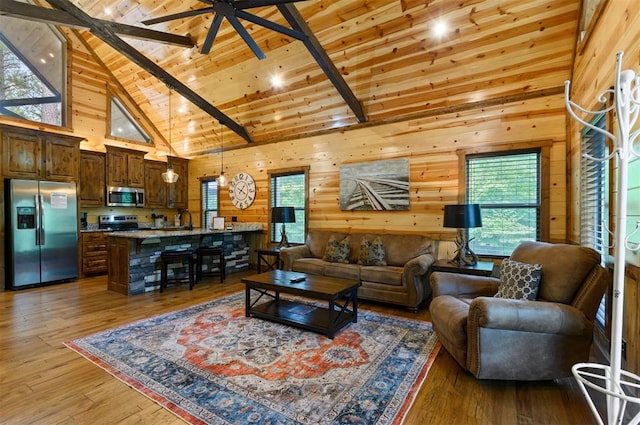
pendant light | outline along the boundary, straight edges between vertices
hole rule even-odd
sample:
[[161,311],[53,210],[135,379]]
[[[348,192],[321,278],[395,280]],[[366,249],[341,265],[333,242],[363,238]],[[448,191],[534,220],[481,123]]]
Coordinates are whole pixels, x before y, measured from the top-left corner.
[[[171,159],[167,158],[167,171],[162,173],[163,182],[171,184],[176,183],[179,177],[179,175],[173,171],[172,165],[170,160]],[[170,151],[169,155],[171,156],[173,151],[172,150],[171,127],[171,103],[172,87],[168,85],[169,93],[169,143]]]
[[223,157],[224,153],[223,136],[223,126],[222,122],[220,122],[221,128],[220,132],[221,144],[221,169],[220,174],[218,178],[218,186],[222,187],[226,186],[227,179],[226,178],[224,174],[224,168]]

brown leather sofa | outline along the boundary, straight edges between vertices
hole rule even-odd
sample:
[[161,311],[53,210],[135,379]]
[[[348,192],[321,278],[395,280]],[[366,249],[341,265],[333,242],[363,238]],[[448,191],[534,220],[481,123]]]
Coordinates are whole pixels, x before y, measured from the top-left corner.
[[545,380],[571,376],[572,364],[588,361],[596,311],[610,279],[609,275],[600,265],[600,255],[592,249],[573,245],[524,242],[516,248],[510,258],[521,263],[542,264],[542,274],[537,299],[533,301],[493,298],[501,279],[487,277],[435,272],[430,277],[433,294],[430,310],[433,326],[440,342],[461,366],[480,379],[525,380]]
[[[305,244],[282,249],[280,254],[285,270],[357,280],[361,280],[361,286],[358,291],[358,298],[401,305],[413,311],[417,310],[419,306],[431,293],[428,278],[429,267],[436,260],[432,254],[432,239],[421,235],[409,235],[350,233],[310,230],[307,235]],[[358,264],[361,243],[364,237],[370,241],[379,236],[384,246],[387,266],[368,266]],[[350,257],[347,263],[329,262],[324,259],[327,243],[331,238],[341,241],[348,235],[350,236]]]

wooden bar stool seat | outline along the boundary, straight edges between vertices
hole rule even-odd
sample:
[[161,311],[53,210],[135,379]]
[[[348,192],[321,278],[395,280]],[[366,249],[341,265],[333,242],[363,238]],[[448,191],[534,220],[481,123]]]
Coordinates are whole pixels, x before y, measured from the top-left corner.
[[[197,248],[196,252],[196,282],[198,282],[205,277],[220,276],[220,282],[223,283],[226,276],[225,269],[225,262],[223,249],[220,247],[210,247],[205,246]],[[204,259],[207,257],[213,258],[214,262],[207,270],[203,270],[205,264]],[[213,266],[217,263],[217,271]]]
[[[186,249],[184,250],[171,250],[163,251],[160,256],[161,262],[161,279],[160,292],[163,292],[169,283],[189,283],[189,289],[191,290],[195,282],[194,279],[194,268],[193,249]],[[188,271],[185,277],[183,273],[176,273],[174,268],[174,276],[171,278],[168,277],[168,269],[170,264],[174,264],[176,263],[180,263],[182,268],[186,262]]]

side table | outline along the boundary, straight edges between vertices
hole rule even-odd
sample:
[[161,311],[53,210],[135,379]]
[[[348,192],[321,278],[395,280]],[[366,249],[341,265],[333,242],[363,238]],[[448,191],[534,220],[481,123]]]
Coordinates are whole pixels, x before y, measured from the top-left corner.
[[280,251],[280,248],[267,248],[263,249],[255,249],[258,256],[257,267],[257,274],[264,272],[279,269],[281,269],[283,265],[279,255]]
[[451,262],[445,259],[441,259],[433,263],[431,267],[431,271],[454,273],[483,276],[491,276],[493,272],[494,266],[494,262],[487,262],[479,261],[473,266],[466,265],[460,266],[456,263]]

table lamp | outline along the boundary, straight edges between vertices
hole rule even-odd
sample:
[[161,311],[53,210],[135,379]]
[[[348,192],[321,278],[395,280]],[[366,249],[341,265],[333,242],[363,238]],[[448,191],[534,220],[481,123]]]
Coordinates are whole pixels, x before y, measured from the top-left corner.
[[275,224],[278,223],[282,224],[281,229],[281,240],[278,246],[278,248],[286,247],[290,246],[286,234],[285,227],[285,223],[295,223],[295,211],[294,207],[273,207],[271,213],[271,222]]
[[469,248],[468,229],[482,226],[480,208],[479,204],[460,204],[458,205],[445,205],[444,214],[444,227],[451,228],[457,228],[458,232],[456,239],[457,250],[456,255],[451,261],[461,267],[465,265],[473,265],[477,264],[477,255]]

